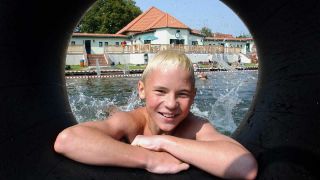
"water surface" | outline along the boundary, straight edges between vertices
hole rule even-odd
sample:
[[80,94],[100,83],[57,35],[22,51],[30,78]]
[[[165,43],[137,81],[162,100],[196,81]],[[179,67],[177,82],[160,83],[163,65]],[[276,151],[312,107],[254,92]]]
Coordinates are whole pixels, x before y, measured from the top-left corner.
[[[239,124],[245,115],[250,106],[255,91],[258,73],[257,71],[235,71],[233,72],[212,72],[208,74],[208,80],[203,80],[197,79],[196,82],[197,93],[194,104],[191,109],[193,113],[206,118],[221,132],[225,134],[231,134]],[[111,107],[116,107],[124,111],[128,111],[143,105],[143,102],[139,100],[136,88],[139,77],[131,77],[127,78],[111,78],[79,79],[66,79],[66,81],[70,104],[77,121],[82,122],[92,120],[97,120],[104,119],[108,114],[105,110]]]

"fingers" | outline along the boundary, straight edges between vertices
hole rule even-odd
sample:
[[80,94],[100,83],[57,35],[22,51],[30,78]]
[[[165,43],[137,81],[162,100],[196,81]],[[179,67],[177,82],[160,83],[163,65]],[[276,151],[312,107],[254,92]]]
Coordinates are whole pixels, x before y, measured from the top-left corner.
[[146,149],[157,151],[158,149],[158,145],[156,141],[155,142],[155,138],[143,136],[139,135],[140,136],[136,136],[136,137],[131,144],[131,145],[145,148]]
[[181,163],[179,166],[178,170],[179,168],[179,171],[178,172],[189,169],[190,165],[186,163]]
[[135,146],[139,146],[137,141],[136,138],[132,141],[131,145]]
[[140,143],[141,140],[140,140],[142,136],[141,135],[137,135],[132,142],[131,145],[136,146],[141,146]]
[[178,165],[174,168],[171,168],[170,171],[169,171],[165,173],[172,174],[178,173],[182,171],[187,170],[189,169],[190,165],[186,163],[182,163]]

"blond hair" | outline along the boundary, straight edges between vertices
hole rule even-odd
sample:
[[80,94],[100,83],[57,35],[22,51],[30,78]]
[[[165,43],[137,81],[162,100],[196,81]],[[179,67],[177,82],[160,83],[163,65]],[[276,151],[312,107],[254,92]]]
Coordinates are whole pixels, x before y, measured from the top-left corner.
[[162,50],[164,51],[159,51],[154,57],[148,64],[143,73],[142,76],[141,80],[145,83],[145,81],[149,74],[154,70],[158,68],[174,67],[178,67],[189,72],[193,86],[195,85],[195,81],[194,72],[193,66],[191,60],[183,53],[178,51],[170,50]]

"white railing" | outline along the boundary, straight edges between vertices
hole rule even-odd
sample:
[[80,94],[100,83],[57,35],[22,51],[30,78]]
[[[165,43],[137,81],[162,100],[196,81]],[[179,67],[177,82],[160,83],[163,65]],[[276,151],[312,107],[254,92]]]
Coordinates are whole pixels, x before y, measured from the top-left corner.
[[[144,44],[142,45],[129,45],[123,46],[125,47],[119,46],[111,45],[104,47],[104,52],[107,53],[156,53],[161,50],[176,50],[181,51],[187,53],[201,53],[205,54],[220,53],[239,53],[241,52],[241,48],[231,47],[226,47],[215,45],[174,45],[152,44]],[[85,53],[85,49],[83,45],[70,45],[68,48],[68,53],[70,54]]]
[[67,52],[71,54],[83,54],[84,52],[84,46],[82,45],[69,45],[68,48]]
[[123,47],[121,46],[106,46],[104,51],[107,53],[156,53],[161,50],[176,50],[181,51],[187,53],[209,53],[207,54],[216,53],[240,53],[241,49],[241,48],[230,47],[226,47],[214,45],[172,45],[152,44],[145,44],[143,45],[127,45]]

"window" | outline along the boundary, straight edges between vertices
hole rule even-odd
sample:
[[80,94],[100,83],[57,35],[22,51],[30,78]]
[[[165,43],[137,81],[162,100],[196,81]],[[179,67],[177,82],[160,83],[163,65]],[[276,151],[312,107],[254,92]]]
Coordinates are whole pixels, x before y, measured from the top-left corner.
[[107,46],[108,46],[108,42],[104,42],[104,45]]
[[151,44],[151,40],[144,40],[144,44]]
[[119,42],[115,42],[115,45],[118,46],[119,46]]
[[99,47],[102,47],[103,45],[103,43],[101,42],[99,42]]
[[192,41],[192,45],[198,45],[198,41]]
[[174,44],[175,45],[180,44],[184,44],[184,39],[170,39],[170,44]]
[[75,41],[71,41],[71,45],[75,45]]

